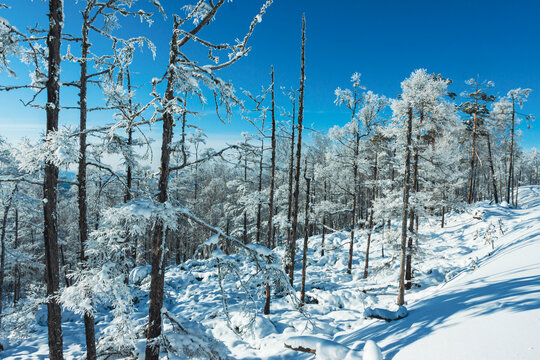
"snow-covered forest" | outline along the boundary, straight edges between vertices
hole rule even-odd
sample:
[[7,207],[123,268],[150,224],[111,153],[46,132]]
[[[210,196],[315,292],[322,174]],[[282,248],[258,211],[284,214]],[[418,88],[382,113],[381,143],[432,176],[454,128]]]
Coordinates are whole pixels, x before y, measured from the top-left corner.
[[[0,84],[0,97],[11,98],[14,106],[37,108],[44,122],[40,139],[0,137],[0,358],[15,359],[393,359],[540,358],[538,255],[540,247],[540,153],[520,146],[523,125],[537,127],[526,105],[532,90],[519,83],[505,90],[475,74],[456,90],[455,81],[421,67],[402,80],[399,97],[377,94],[363,85],[361,73],[353,72],[348,83],[335,82],[331,101],[347,113],[327,131],[312,130],[306,117],[305,94],[311,87],[305,73],[310,64],[310,18],[298,18],[298,40],[296,77],[284,85],[276,81],[277,66],[259,70],[259,89],[249,91],[221,75],[230,68],[242,68],[242,59],[252,51],[251,39],[263,30],[274,0],[261,1],[241,35],[218,42],[204,36],[231,1],[201,0],[164,6],[157,0],[81,0],[76,3],[80,17],[65,17],[63,0],[48,0],[49,23],[13,25],[8,16],[0,17],[0,70],[19,81]],[[219,121],[242,120],[241,139],[214,149],[197,123],[201,111],[213,111]],[[163,48],[144,35],[151,25],[168,19],[173,23]],[[166,53],[169,60],[141,73],[132,68],[138,56],[152,57],[154,53]],[[492,340],[493,326],[517,338],[505,344]],[[140,20],[127,38],[121,30],[125,21]],[[473,350],[465,340],[476,332],[483,334]],[[68,23],[76,24],[77,34],[64,31]],[[77,118],[76,124],[63,116],[68,112]],[[513,314],[496,314],[498,306]],[[480,325],[469,319],[486,319]],[[491,290],[477,283],[489,282]]]

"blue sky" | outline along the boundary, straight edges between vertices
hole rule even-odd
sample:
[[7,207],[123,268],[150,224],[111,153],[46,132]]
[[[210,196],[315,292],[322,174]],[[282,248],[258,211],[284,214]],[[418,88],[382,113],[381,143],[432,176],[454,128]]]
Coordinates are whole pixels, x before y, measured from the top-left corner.
[[[250,43],[253,49],[247,57],[221,73],[222,78],[232,80],[236,87],[255,92],[269,82],[270,65],[275,65],[276,85],[297,88],[299,80],[299,55],[301,16],[305,12],[307,21],[306,76],[306,122],[321,131],[349,120],[345,110],[334,105],[333,91],[337,86],[346,87],[353,72],[361,72],[364,86],[377,93],[394,98],[400,91],[400,82],[417,68],[426,68],[429,72],[438,73],[453,80],[452,89],[456,94],[465,89],[464,80],[473,77],[495,81],[495,95],[503,95],[512,88],[527,87],[533,91],[523,111],[535,115],[540,114],[540,2],[533,0],[505,1],[500,0],[410,1],[366,1],[276,0],[257,27]],[[148,50],[136,53],[134,82],[147,85],[152,77],[163,75],[167,61],[171,16],[165,21],[158,15],[150,28],[136,20],[120,21],[123,25],[117,34],[144,34],[157,45],[158,55],[154,60]],[[36,137],[44,127],[45,117],[42,111],[25,108],[18,99],[28,99],[28,93],[0,93],[0,133],[11,139],[27,136]],[[237,37],[241,37],[263,0],[235,0],[225,4],[212,25],[201,34],[215,41],[232,41]],[[7,1],[12,8],[0,14],[20,29],[40,23],[46,25],[47,2],[24,0]],[[221,125],[212,112],[212,106],[207,106],[207,115],[193,121],[208,132],[210,144],[237,140],[241,131],[252,131],[242,119],[234,118],[230,125]],[[66,31],[78,34],[81,19],[74,0],[66,0]],[[540,118],[529,131],[523,127],[522,143],[525,148],[540,147]],[[11,79],[1,72],[0,80],[4,84],[27,81],[27,69],[14,63],[19,79]],[[177,13],[187,0],[161,0],[168,14]],[[63,82],[77,78],[77,68],[64,63]],[[61,111],[61,124],[77,123],[77,112]],[[75,91],[62,90],[63,104],[75,105]],[[107,117],[103,114],[90,117],[90,125],[102,123]],[[141,100],[147,99],[148,86],[137,90]],[[192,47],[188,51],[195,56],[206,56],[199,49]],[[97,103],[103,98],[95,89],[90,95]],[[287,102],[281,97],[278,105],[287,106]],[[158,138],[159,130],[154,128],[154,135]],[[95,46],[104,45],[96,39]],[[145,1],[139,0],[139,4],[147,6]]]

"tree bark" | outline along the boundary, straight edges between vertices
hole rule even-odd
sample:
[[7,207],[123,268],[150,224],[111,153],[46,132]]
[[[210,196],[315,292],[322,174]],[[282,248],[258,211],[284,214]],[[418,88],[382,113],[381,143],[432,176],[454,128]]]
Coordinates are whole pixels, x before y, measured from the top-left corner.
[[[43,202],[44,216],[44,239],[46,270],[47,294],[49,299],[47,304],[48,314],[48,332],[49,354],[50,360],[58,360],[63,359],[63,340],[61,324],[61,309],[55,297],[59,289],[58,239],[57,224],[57,187],[59,170],[57,166],[50,162],[46,162],[44,172]],[[47,119],[46,132],[49,134],[58,130],[58,123],[60,106],[59,102],[60,82],[59,83],[61,57],[60,50],[63,21],[63,0],[49,0],[49,29],[47,38],[48,56],[48,79],[46,84],[47,96],[46,115]]]
[[442,196],[443,204],[441,208],[442,215],[441,218],[441,228],[444,228],[445,222],[445,206],[444,202],[446,199],[445,193],[443,189]]
[[[161,334],[162,330],[162,321],[161,310],[163,305],[165,264],[164,259],[164,243],[166,235],[166,230],[162,221],[158,220],[155,225],[152,242],[151,271],[150,297],[149,308],[149,316],[147,332],[146,355],[146,360],[159,360],[159,354],[160,346],[158,338]],[[169,111],[165,111],[163,115],[163,128],[161,152],[160,167],[159,189],[158,202],[163,203],[168,201],[169,168],[171,150],[170,145],[172,141],[174,122],[173,114]],[[178,41],[178,32],[179,22],[175,19],[170,47],[171,48],[168,68],[167,85],[164,98],[166,102],[174,100],[174,65],[177,61],[178,51],[177,45]]]
[[[132,184],[133,180],[132,169],[132,159],[127,159],[126,176],[126,186],[124,198],[124,203],[127,203],[132,200]],[[133,115],[133,108],[132,97],[130,96],[128,101],[129,111],[129,128],[127,129],[128,135],[127,145],[131,151],[133,143],[133,129],[131,125],[134,120]],[[132,239],[127,239],[131,244],[131,251],[132,265],[135,266],[137,265],[137,236]],[[132,90],[131,83],[131,77],[130,75],[129,64],[126,69],[127,85],[127,89],[130,94]],[[129,274],[130,268],[127,268],[126,285],[129,281]]]
[[377,156],[377,152],[375,155],[375,160],[373,176],[373,181],[374,181],[372,193],[372,202],[370,206],[369,223],[368,225],[369,229],[367,239],[364,270],[363,278],[366,279],[368,275],[369,257],[371,239],[373,227],[374,205],[375,200],[376,196],[376,189],[377,171],[378,167]]
[[487,144],[489,161],[491,178],[495,203],[499,203],[497,187],[494,168],[492,153],[491,148],[491,144],[489,132],[486,135]]
[[296,248],[296,241],[298,217],[299,188],[301,165],[301,152],[303,127],[304,107],[305,68],[305,29],[306,27],[305,16],[303,14],[301,58],[301,74],[299,96],[298,127],[298,134],[296,158],[295,187],[293,197],[293,213],[290,248],[290,260],[289,277],[291,285],[293,285],[294,279],[295,252]]
[[515,207],[518,207],[518,201],[519,189],[519,185],[521,177],[521,169],[518,174],[518,176],[516,180],[516,184],[515,199]]
[[[406,268],[405,278],[406,282],[405,287],[407,290],[411,288],[412,270],[412,262],[413,240],[412,235],[415,229],[414,224],[416,219],[416,225],[418,222],[418,217],[415,213],[413,205],[411,206],[409,212],[409,236],[407,245]],[[415,147],[414,152],[413,177],[413,183],[412,188],[415,194],[418,190],[418,162],[419,156],[417,147]],[[416,230],[419,228],[417,224]]]
[[[270,249],[272,245],[273,209],[274,203],[274,183],[275,169],[276,147],[276,132],[275,109],[274,77],[274,70],[272,66],[271,75],[271,95],[272,103],[271,107],[272,123],[271,146],[271,159],[270,182],[269,207],[268,212],[267,241],[267,247]],[[270,312],[270,296],[271,294],[269,282],[267,282],[266,287],[264,313],[267,316]]]
[[[474,170],[475,164],[476,148],[477,126],[477,118],[478,98],[479,97],[475,96],[475,111],[473,115],[473,134],[472,145],[470,165],[470,175],[469,180],[467,200],[468,204],[471,204],[473,197],[473,186]],[[478,85],[477,83],[476,88],[478,92]]]
[[[87,5],[83,15],[82,39],[81,44],[80,81],[79,103],[80,107],[80,123],[79,148],[80,156],[78,166],[78,197],[79,223],[80,255],[83,268],[85,268],[87,259],[85,255],[85,248],[88,237],[87,195],[87,158],[86,154],[87,142],[86,126],[87,122],[87,59],[90,45],[88,39],[89,27],[88,29],[89,15],[91,5]],[[95,337],[94,318],[92,314],[86,313],[84,315],[85,332],[87,355],[87,360],[94,360],[97,358],[96,351]]]
[[[289,168],[288,179],[288,199],[287,222],[288,225],[287,230],[287,249],[289,249],[290,254],[291,243],[292,229],[291,224],[293,200],[293,190],[294,168],[294,159],[295,151],[294,153],[295,137],[295,110],[296,98],[293,101],[293,107],[292,118],[291,131],[290,154]],[[290,264],[288,262],[286,265],[286,273],[289,273],[289,268]]]
[[[327,214],[323,213],[322,228],[321,251],[321,257],[325,255],[325,247],[324,249],[325,244],[326,226],[326,215]],[[328,182],[324,181],[324,190],[323,201],[326,202],[327,198],[327,183]]]
[[353,173],[353,204],[351,218],[350,243],[349,251],[348,256],[347,274],[351,274],[352,270],[352,264],[354,243],[354,239],[356,222],[357,200],[357,191],[358,173],[357,160],[359,152],[359,134],[357,131],[356,135],[354,156]]
[[408,209],[409,193],[410,171],[410,152],[412,129],[412,110],[410,107],[407,122],[407,144],[405,152],[405,167],[403,187],[403,208],[402,215],[401,238],[400,270],[399,277],[399,284],[397,304],[400,306],[404,304],[405,282],[404,284],[405,266],[407,232],[407,221]]
[[[247,212],[244,208],[243,217],[243,240],[244,244],[247,244],[248,242],[247,221]],[[247,187],[247,152],[244,156],[244,183]]]
[[507,196],[507,201],[510,205],[512,203],[511,195],[513,198],[513,190],[512,192],[514,169],[513,159],[514,145],[514,137],[515,115],[515,99],[512,99],[512,108],[511,125],[510,132],[511,140],[510,145],[509,168],[508,173]]
[[[14,269],[14,290],[13,301],[15,307],[20,299],[21,287],[21,279],[18,259],[16,259]],[[15,209],[15,233],[14,246],[14,250],[17,250],[19,243],[19,222],[18,209]],[[1,302],[1,295],[0,297],[0,304]],[[1,290],[1,285],[0,288]],[[0,313],[1,315],[1,310]]]
[[[261,194],[262,190],[263,165],[264,155],[264,135],[261,139],[260,157],[259,162],[258,190],[259,197]],[[260,196],[259,199],[257,209],[257,216],[256,227],[257,231],[256,236],[256,244],[261,245],[262,225],[261,226],[262,218],[262,207]],[[262,127],[262,131],[264,131],[265,118],[263,116]]]
[[306,183],[306,199],[305,210],[304,233],[303,251],[302,266],[301,291],[300,303],[302,306],[305,302],[305,294],[306,272],[307,262],[308,240],[309,213],[310,197],[310,188],[311,178],[307,176],[307,160],[306,162],[304,172],[304,176]]

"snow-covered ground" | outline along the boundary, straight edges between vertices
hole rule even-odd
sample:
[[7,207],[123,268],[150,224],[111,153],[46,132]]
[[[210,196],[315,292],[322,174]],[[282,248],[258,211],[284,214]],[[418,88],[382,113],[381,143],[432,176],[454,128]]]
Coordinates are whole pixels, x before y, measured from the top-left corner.
[[[211,335],[224,344],[222,355],[237,359],[330,359],[361,358],[364,345],[371,339],[379,345],[386,359],[540,359],[540,187],[520,187],[520,208],[514,209],[504,205],[480,203],[460,213],[448,214],[445,228],[440,229],[440,219],[430,219],[421,223],[418,251],[414,258],[414,287],[406,293],[407,318],[390,322],[363,317],[366,306],[396,310],[398,262],[397,232],[377,232],[373,238],[368,279],[362,280],[366,234],[359,234],[356,240],[352,275],[346,274],[349,232],[335,233],[327,236],[325,257],[320,256],[321,236],[312,236],[309,241],[307,284],[309,303],[304,306],[305,313],[298,312],[286,297],[273,300],[269,317],[262,315],[263,296],[247,302],[239,281],[227,281],[224,287],[230,314],[230,323],[238,332],[233,332],[227,325],[217,271],[210,261],[190,261],[180,266],[170,267],[166,272],[165,306],[169,312],[183,321],[186,328],[199,322],[198,331]],[[0,356],[7,359],[44,359],[47,355],[47,329],[41,320],[33,337],[20,344],[10,344]],[[84,352],[84,331],[82,321],[76,316],[69,316],[63,324],[66,358],[80,358]],[[137,296],[135,323],[144,327],[148,304],[147,289],[149,283],[147,278],[134,292]],[[298,345],[309,343],[319,348],[316,355],[294,351],[284,347],[285,342]],[[104,312],[97,314],[97,332],[107,326],[111,316]],[[300,289],[301,257],[298,253],[295,288]],[[239,260],[244,280],[249,278],[249,267]],[[255,308],[258,312],[251,325],[246,325]],[[385,256],[380,252],[384,238]],[[144,269],[138,269],[138,274],[144,274]],[[374,354],[372,343],[367,344]]]

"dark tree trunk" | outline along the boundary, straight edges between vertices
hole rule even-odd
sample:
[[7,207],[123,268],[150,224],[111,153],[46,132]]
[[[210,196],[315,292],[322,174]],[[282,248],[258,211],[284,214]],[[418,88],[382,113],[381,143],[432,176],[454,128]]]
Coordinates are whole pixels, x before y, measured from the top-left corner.
[[515,200],[515,207],[518,207],[518,201],[519,189],[519,185],[521,177],[521,169],[518,174],[518,175],[516,183]]
[[[405,287],[407,290],[411,288],[412,270],[412,263],[413,241],[412,235],[415,229],[414,225],[416,219],[416,231],[418,228],[418,216],[415,216],[415,209],[411,205],[409,213],[409,236],[407,245],[406,268],[405,278],[406,282]],[[415,147],[414,152],[413,177],[413,183],[412,188],[415,194],[418,190],[418,162],[419,156],[417,147]]]
[[[287,247],[290,253],[291,244],[291,240],[292,232],[291,223],[293,200],[293,190],[294,168],[294,159],[295,151],[294,153],[295,137],[295,107],[296,101],[294,98],[293,103],[293,107],[292,118],[291,131],[290,154],[289,168],[288,177],[288,199],[287,222],[288,225],[287,230]],[[289,268],[290,264],[288,262],[286,265],[286,272],[289,273]]]
[[[324,249],[325,244],[326,226],[326,215],[327,214],[323,213],[322,228],[321,251],[321,257],[325,255],[325,247]],[[327,198],[327,183],[328,182],[324,181],[324,190],[323,201],[326,202]]]
[[[44,239],[46,270],[47,294],[49,298],[47,305],[48,313],[48,332],[49,354],[50,360],[56,360],[63,359],[63,340],[61,324],[61,308],[54,296],[58,293],[60,283],[59,278],[58,247],[57,218],[57,187],[59,170],[57,166],[50,162],[46,162],[44,172],[43,202],[44,214]],[[48,56],[48,79],[46,84],[47,94],[46,116],[47,120],[46,130],[48,134],[57,131],[60,105],[59,101],[60,83],[60,67],[61,57],[60,50],[63,21],[63,0],[49,0],[49,30],[47,38]]]
[[[162,221],[157,220],[152,236],[151,277],[148,328],[147,327],[146,360],[159,360],[159,354],[160,346],[157,338],[161,335],[162,329],[162,323],[161,310],[163,306],[165,265],[163,253],[164,251],[164,243],[166,236],[166,230]],[[172,141],[174,121],[173,114],[169,111],[165,111],[163,115],[163,128],[161,152],[160,167],[159,189],[158,202],[165,203],[168,198],[169,171],[170,156],[171,150],[170,145]],[[167,87],[165,93],[165,101],[172,101],[174,98],[174,65],[177,60],[178,50],[177,46],[178,38],[178,30],[179,22],[175,20],[172,38],[170,45],[171,48],[169,62]]]
[[490,168],[490,172],[492,184],[493,192],[495,203],[499,203],[499,201],[497,187],[494,168],[491,147],[490,135],[487,132],[486,136],[488,151],[489,162]]
[[[359,199],[360,195],[360,191],[358,181],[358,167],[357,163],[359,154],[360,134],[359,124],[355,130],[355,137],[353,165],[353,185],[352,192],[353,204],[351,218],[350,241],[349,251],[348,256],[347,274],[351,274],[353,257],[354,243],[355,230],[357,217],[357,212],[361,215],[362,211],[362,207]],[[351,123],[354,119],[356,114],[356,109],[357,105],[356,101],[355,101],[351,116]],[[357,91],[355,86],[355,99],[356,100]],[[358,207],[360,208],[358,212]]]
[[176,265],[180,265],[181,261],[181,239],[180,234],[177,234],[176,237],[176,255],[175,262],[176,260]]
[[184,95],[184,111],[182,115],[182,123],[181,144],[181,149],[183,161],[184,166],[187,162],[186,140],[186,136],[187,114],[187,92],[185,92]]
[[[257,211],[256,230],[257,230],[256,237],[256,244],[261,245],[261,240],[262,231],[261,227],[262,217],[262,205],[259,198],[257,207]],[[258,187],[259,196],[261,194],[262,190],[263,165],[264,155],[264,137],[262,137],[261,140],[260,156],[259,163]],[[264,124],[265,122],[263,117],[262,126],[262,131],[264,131]]]
[[[350,242],[348,257],[347,270],[346,269],[347,274],[351,274],[352,270],[353,249],[354,247],[354,237],[355,233],[354,229],[356,225],[357,196],[353,194],[353,204],[351,218]],[[356,186],[357,178],[357,167],[358,166],[354,165],[353,175],[354,183],[353,192],[356,193],[357,184]],[[355,152],[355,159],[359,155]]]
[[[247,221],[247,213],[245,209],[244,208],[243,217],[243,240],[244,244],[247,244],[248,242]],[[247,154],[245,154],[244,161],[244,184],[247,185]]]
[[443,204],[441,208],[442,215],[441,218],[441,228],[444,228],[445,222],[445,206],[444,202],[446,199],[445,193],[443,189],[442,196]]
[[[132,159],[127,159],[126,176],[126,186],[124,198],[124,204],[132,200],[132,184],[133,180],[132,169]],[[133,98],[129,97],[129,119],[128,138],[127,145],[131,151],[133,143],[133,132],[132,123],[134,119],[133,116],[133,108],[132,99]],[[131,244],[131,255],[133,267],[137,265],[137,236],[132,239],[128,239]],[[127,85],[128,93],[131,93],[131,79],[129,67],[128,65],[126,69]],[[130,269],[128,267],[127,272],[126,283],[128,283]]]
[[514,148],[514,137],[515,115],[515,101],[516,100],[512,99],[512,110],[511,123],[510,134],[511,140],[510,144],[509,165],[508,175],[507,192],[507,201],[510,205],[512,202],[511,195],[513,198],[513,193],[512,188],[513,184],[514,166],[513,158]]
[[[21,289],[21,277],[18,260],[16,258],[14,269],[14,293],[13,297],[14,307],[20,299]],[[17,250],[19,243],[19,223],[18,208],[15,211],[15,233],[14,246],[14,250]],[[0,297],[0,304],[1,302],[1,295]],[[0,288],[1,290],[1,285]],[[1,310],[0,313],[1,315]]]
[[304,177],[306,181],[306,199],[305,210],[304,233],[303,251],[302,264],[301,291],[300,303],[302,306],[305,302],[305,294],[306,272],[307,262],[308,240],[309,213],[310,200],[310,188],[311,178],[307,176],[307,163],[306,161],[304,172]]
[[[78,167],[78,198],[79,220],[79,236],[81,248],[80,255],[83,268],[86,267],[85,245],[88,239],[87,191],[87,158],[86,154],[87,142],[86,128],[87,122],[87,59],[90,45],[88,39],[88,26],[90,5],[88,5],[83,14],[82,40],[81,44],[80,81],[79,103],[80,107],[80,124],[79,147],[80,156]],[[87,360],[95,360],[97,356],[96,351],[95,337],[94,318],[92,314],[84,313],[84,319],[86,340]]]
[[[476,109],[473,118],[473,134],[472,145],[470,165],[470,173],[468,189],[467,202],[470,204],[473,200],[473,183],[475,162],[476,150],[477,125],[477,114]],[[475,109],[479,108],[478,107],[477,95],[475,98]],[[476,89],[478,92],[478,84]]]
[[301,74],[299,96],[298,127],[298,135],[296,155],[295,187],[293,197],[293,212],[291,236],[290,247],[290,262],[289,277],[291,285],[293,285],[294,279],[294,270],[295,260],[298,214],[299,188],[301,165],[301,151],[304,113],[304,98],[305,76],[305,31],[306,23],[304,14],[303,18],[302,35],[301,60]]
[[377,167],[378,168],[377,158],[377,154],[375,154],[375,160],[373,176],[373,181],[374,181],[372,193],[372,202],[370,206],[369,223],[368,225],[369,229],[367,240],[364,271],[363,278],[366,279],[368,275],[369,257],[371,239],[373,227],[374,205],[376,193]]
[[407,145],[405,151],[405,167],[403,187],[403,208],[402,215],[401,238],[400,270],[399,277],[399,284],[397,304],[400,306],[404,304],[405,285],[404,281],[405,269],[406,245],[407,235],[407,223],[408,209],[409,193],[410,171],[410,152],[412,129],[412,110],[410,107],[409,110],[407,125]]
[[[126,190],[124,198],[125,203],[131,201],[132,197],[132,177],[133,179],[132,172],[132,159],[128,159],[127,163],[126,174]],[[133,121],[133,108],[132,99],[133,98],[129,97],[129,115],[130,117],[129,122],[130,122],[128,130],[128,137],[127,146],[131,149],[133,142],[133,128],[130,126]],[[129,67],[127,67],[126,71],[127,83],[127,87],[129,94],[132,90],[131,85],[131,79]]]
[[[271,159],[270,182],[270,187],[269,204],[268,215],[267,238],[267,247],[271,249],[272,243],[273,213],[274,199],[274,183],[275,169],[276,147],[276,132],[275,109],[274,77],[274,70],[272,66],[271,77],[271,91],[272,103],[271,107],[272,121],[271,148]],[[266,289],[264,311],[266,315],[270,313],[270,296],[271,294],[269,282],[266,282]]]

